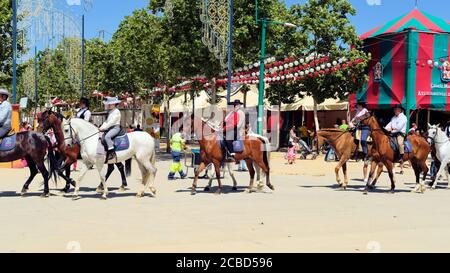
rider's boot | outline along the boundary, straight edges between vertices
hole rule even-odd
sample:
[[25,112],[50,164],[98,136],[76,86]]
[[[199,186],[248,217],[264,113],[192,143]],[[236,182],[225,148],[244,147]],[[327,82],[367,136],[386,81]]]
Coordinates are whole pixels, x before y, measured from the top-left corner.
[[117,156],[114,149],[109,149],[111,150],[108,150],[106,158],[106,160],[105,164],[109,162],[110,161],[115,160],[113,159],[117,158]]
[[181,171],[179,172],[181,179],[184,179],[188,176],[183,172],[185,171]]
[[168,180],[174,180],[175,178],[175,173],[171,172],[170,172],[168,176]]

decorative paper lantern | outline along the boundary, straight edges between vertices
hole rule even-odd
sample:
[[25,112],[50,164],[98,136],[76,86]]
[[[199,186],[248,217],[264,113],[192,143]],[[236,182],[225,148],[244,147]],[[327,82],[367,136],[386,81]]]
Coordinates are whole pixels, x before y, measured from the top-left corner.
[[440,62],[443,63],[445,62],[445,59],[444,58],[440,58]]
[[280,65],[278,68],[279,70],[283,70],[284,68],[284,67]]
[[310,73],[309,69],[308,71],[307,69],[304,73],[307,75]]
[[279,76],[277,76],[276,79],[278,81],[282,78]]
[[325,63],[324,65],[323,63],[320,67],[322,68],[320,69],[325,69],[326,67]]
[[295,66],[298,66],[299,65],[299,61],[296,60],[294,63]]
[[305,63],[305,59],[301,58],[300,61],[301,64]]
[[308,71],[310,71],[310,73],[314,73],[314,69],[312,68]]
[[299,76],[299,73],[294,73],[294,76],[297,77]]
[[294,63],[290,62],[292,63],[289,63],[289,67],[291,68],[294,67]]
[[335,66],[337,65],[337,61],[333,61],[332,63],[334,67]]
[[443,70],[443,67],[441,66],[438,67],[439,70]]
[[319,67],[320,66],[316,67],[316,71],[320,71],[322,69]]
[[439,62],[435,61],[434,64],[435,67],[438,67],[439,66]]
[[288,69],[289,68],[289,64],[284,64],[284,69]]
[[326,66],[329,68],[332,66],[331,63],[327,63]]
[[446,62],[444,62],[443,66],[446,67],[448,67],[448,63]]
[[431,59],[427,61],[427,64],[431,66],[432,64],[433,66],[433,61]]

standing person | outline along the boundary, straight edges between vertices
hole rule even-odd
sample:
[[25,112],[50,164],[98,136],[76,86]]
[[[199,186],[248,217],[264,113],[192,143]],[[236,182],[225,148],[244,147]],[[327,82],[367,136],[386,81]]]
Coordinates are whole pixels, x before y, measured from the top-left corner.
[[0,143],[1,145],[1,140],[11,131],[12,127],[12,107],[8,100],[10,95],[8,91],[4,89],[0,89]]
[[186,149],[186,145],[184,137],[182,128],[180,128],[179,132],[173,135],[170,141],[170,147],[171,145],[173,163],[172,163],[168,177],[169,180],[174,180],[176,175],[174,174],[179,173],[181,177],[181,179],[185,179],[187,175],[186,175],[182,169],[181,160],[181,153]]
[[289,132],[289,144],[291,143],[293,144],[298,142],[299,140],[299,139],[296,134],[296,126],[292,126],[292,127]]
[[288,162],[289,165],[291,165],[295,163],[297,155],[297,151],[298,145],[296,145],[292,142],[290,142],[288,148],[287,155],[286,153],[286,158]]
[[403,161],[403,157],[405,152],[404,145],[404,141],[406,136],[407,118],[403,112],[403,109],[401,105],[396,105],[394,108],[394,116],[391,120],[391,122],[384,128],[388,131],[395,137],[396,137],[398,143],[400,156],[400,163],[404,162]]
[[418,132],[420,133],[420,131],[419,131],[416,123],[413,123],[411,128],[408,133],[410,135],[415,135],[417,131]]
[[79,106],[80,108],[77,113],[76,116],[78,118],[83,119],[86,121],[90,122],[91,120],[92,113],[91,112],[89,109],[89,99],[82,97],[79,102]]
[[120,110],[116,107],[122,102],[116,97],[108,97],[104,102],[105,108],[108,112],[108,115],[107,119],[100,128],[100,132],[104,132],[104,139],[107,145],[107,153],[106,162],[113,160],[116,156],[115,150],[114,143],[113,139],[120,133],[121,129],[121,115]]
[[342,131],[347,131],[349,129],[349,125],[348,125],[346,120],[344,118],[341,122],[341,126],[340,124],[339,129],[344,130]]
[[[360,141],[362,148],[363,152],[362,152],[364,160],[365,161],[367,161],[368,157],[368,147],[367,140],[370,134],[370,127],[366,125],[363,125],[360,121],[368,115],[369,115],[369,112],[365,106],[365,103],[361,102],[358,102],[357,107],[357,111],[355,117],[351,120],[350,125],[351,128],[355,126],[355,122],[356,123],[356,127],[360,132]],[[359,159],[358,158],[358,148],[355,154],[355,160]]]
[[233,147],[233,142],[244,139],[245,131],[245,114],[242,108],[243,103],[239,100],[235,100],[233,104],[234,106],[234,110],[228,114],[225,118],[224,125],[224,137],[226,145],[226,161],[235,161],[234,155],[235,155]]

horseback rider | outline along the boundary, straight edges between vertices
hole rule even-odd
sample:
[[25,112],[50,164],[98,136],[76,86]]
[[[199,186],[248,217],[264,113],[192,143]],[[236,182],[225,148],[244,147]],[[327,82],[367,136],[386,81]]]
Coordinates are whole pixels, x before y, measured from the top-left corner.
[[[355,117],[351,120],[350,125],[350,127],[354,128],[356,123],[356,129],[360,131],[361,132],[360,137],[361,146],[363,151],[363,158],[365,162],[368,158],[368,145],[367,140],[370,135],[370,127],[361,123],[360,121],[369,115],[369,111],[368,111],[364,102],[358,102],[357,105],[357,111]],[[355,154],[355,158],[358,158],[358,151],[356,151]]]
[[7,136],[10,131],[11,131],[12,127],[12,107],[8,100],[10,94],[7,90],[3,89],[0,89],[0,140]]
[[395,115],[391,120],[391,122],[384,128],[392,134],[392,136],[396,137],[398,143],[400,156],[400,162],[404,161],[403,160],[403,157],[405,152],[404,143],[406,135],[407,123],[407,118],[405,114],[403,113],[403,109],[401,105],[397,105],[394,107],[394,111]]
[[240,100],[236,100],[233,102],[234,110],[228,114],[225,118],[224,125],[225,125],[223,129],[225,142],[226,152],[226,161],[234,161],[235,159],[234,157],[235,155],[233,147],[233,142],[244,139],[245,133],[245,114],[242,108],[243,104]]
[[76,115],[77,118],[83,119],[86,121],[90,122],[91,120],[91,112],[89,109],[89,99],[82,97],[79,102],[80,109],[78,111]]
[[107,161],[113,160],[116,156],[115,150],[114,143],[113,139],[118,136],[121,130],[121,115],[120,110],[116,107],[122,102],[116,97],[108,97],[104,102],[105,108],[108,112],[108,115],[107,119],[100,128],[100,132],[104,132],[104,139],[106,143],[107,147]]

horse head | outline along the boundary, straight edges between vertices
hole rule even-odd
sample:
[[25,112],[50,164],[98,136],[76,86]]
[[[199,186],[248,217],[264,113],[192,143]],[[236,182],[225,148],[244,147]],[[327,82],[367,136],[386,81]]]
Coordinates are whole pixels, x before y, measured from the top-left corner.
[[429,128],[427,132],[427,140],[430,145],[432,145],[436,142],[440,129],[439,123],[438,125],[434,125],[428,124]]
[[49,130],[49,129],[58,130],[61,128],[61,124],[63,120],[64,117],[62,115],[51,110],[47,110],[39,114],[38,117],[39,124],[38,131],[43,132],[45,132]]

